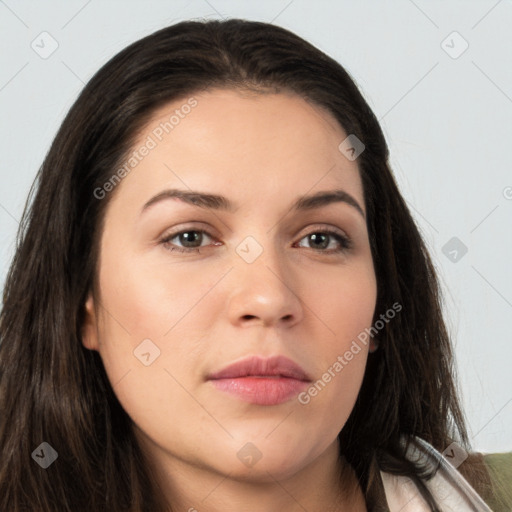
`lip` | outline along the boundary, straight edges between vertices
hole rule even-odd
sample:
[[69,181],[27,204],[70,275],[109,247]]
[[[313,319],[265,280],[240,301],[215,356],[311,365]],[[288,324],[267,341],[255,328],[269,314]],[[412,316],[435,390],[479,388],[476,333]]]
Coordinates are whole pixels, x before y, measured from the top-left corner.
[[304,369],[290,359],[284,356],[275,356],[267,358],[252,356],[231,364],[219,371],[209,375],[207,379],[219,390],[231,394],[244,401],[259,405],[277,405],[287,401],[307,387],[311,379]]

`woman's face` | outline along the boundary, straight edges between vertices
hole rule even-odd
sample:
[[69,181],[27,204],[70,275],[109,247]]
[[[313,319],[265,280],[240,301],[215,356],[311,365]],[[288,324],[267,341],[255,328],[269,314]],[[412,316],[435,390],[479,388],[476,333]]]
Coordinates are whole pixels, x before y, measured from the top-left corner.
[[[139,136],[127,168],[103,188],[109,201],[102,234],[99,263],[99,296],[89,297],[82,341],[87,348],[99,351],[114,392],[133,421],[138,438],[162,464],[186,465],[257,479],[286,477],[335,452],[337,437],[353,407],[361,385],[369,347],[357,337],[371,326],[376,300],[376,282],[366,225],[363,191],[356,160],[347,158],[338,147],[348,136],[330,115],[297,96],[281,94],[249,94],[217,89],[161,107]],[[337,191],[339,195],[313,201],[304,198]],[[179,199],[169,191],[199,195]]]

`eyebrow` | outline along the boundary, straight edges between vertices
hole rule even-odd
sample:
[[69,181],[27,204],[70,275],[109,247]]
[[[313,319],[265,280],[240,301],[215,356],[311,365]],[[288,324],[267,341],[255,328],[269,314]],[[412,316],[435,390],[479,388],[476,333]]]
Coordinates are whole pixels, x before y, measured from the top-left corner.
[[[144,204],[141,214],[155,204],[165,200],[173,199],[177,199],[191,205],[210,210],[220,210],[230,212],[237,210],[236,205],[227,198],[221,195],[205,193],[198,191],[175,189],[167,189],[157,194]],[[341,189],[334,189],[336,190],[321,191],[311,195],[300,196],[292,205],[292,210],[297,211],[303,211],[315,209],[334,203],[345,203],[356,209],[365,220],[365,213],[359,204],[353,196]]]

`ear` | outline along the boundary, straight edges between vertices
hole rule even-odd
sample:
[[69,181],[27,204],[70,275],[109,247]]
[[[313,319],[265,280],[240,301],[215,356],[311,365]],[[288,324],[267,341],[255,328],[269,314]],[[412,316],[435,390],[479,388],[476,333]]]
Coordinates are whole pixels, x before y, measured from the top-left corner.
[[84,319],[82,327],[82,343],[84,347],[90,350],[99,350],[99,345],[98,328],[96,311],[95,308],[95,303],[91,292],[89,294],[84,306],[85,310]]
[[378,343],[372,336],[372,339],[370,341],[369,348],[369,352],[371,353],[375,352],[378,348]]

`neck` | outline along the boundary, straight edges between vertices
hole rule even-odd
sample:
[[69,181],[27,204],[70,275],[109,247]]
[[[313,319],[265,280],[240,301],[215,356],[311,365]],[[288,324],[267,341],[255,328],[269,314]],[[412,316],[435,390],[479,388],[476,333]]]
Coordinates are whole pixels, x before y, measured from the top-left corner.
[[272,474],[267,471],[256,477],[238,476],[232,472],[224,474],[207,467],[196,465],[173,457],[169,454],[158,454],[154,446],[144,446],[144,451],[151,454],[151,465],[164,496],[172,511],[203,512],[217,512],[242,508],[246,512],[272,512],[284,510],[288,512],[339,512],[348,510],[356,512],[366,512],[365,499],[354,472],[344,457],[340,456],[337,439],[323,454],[291,475]]

